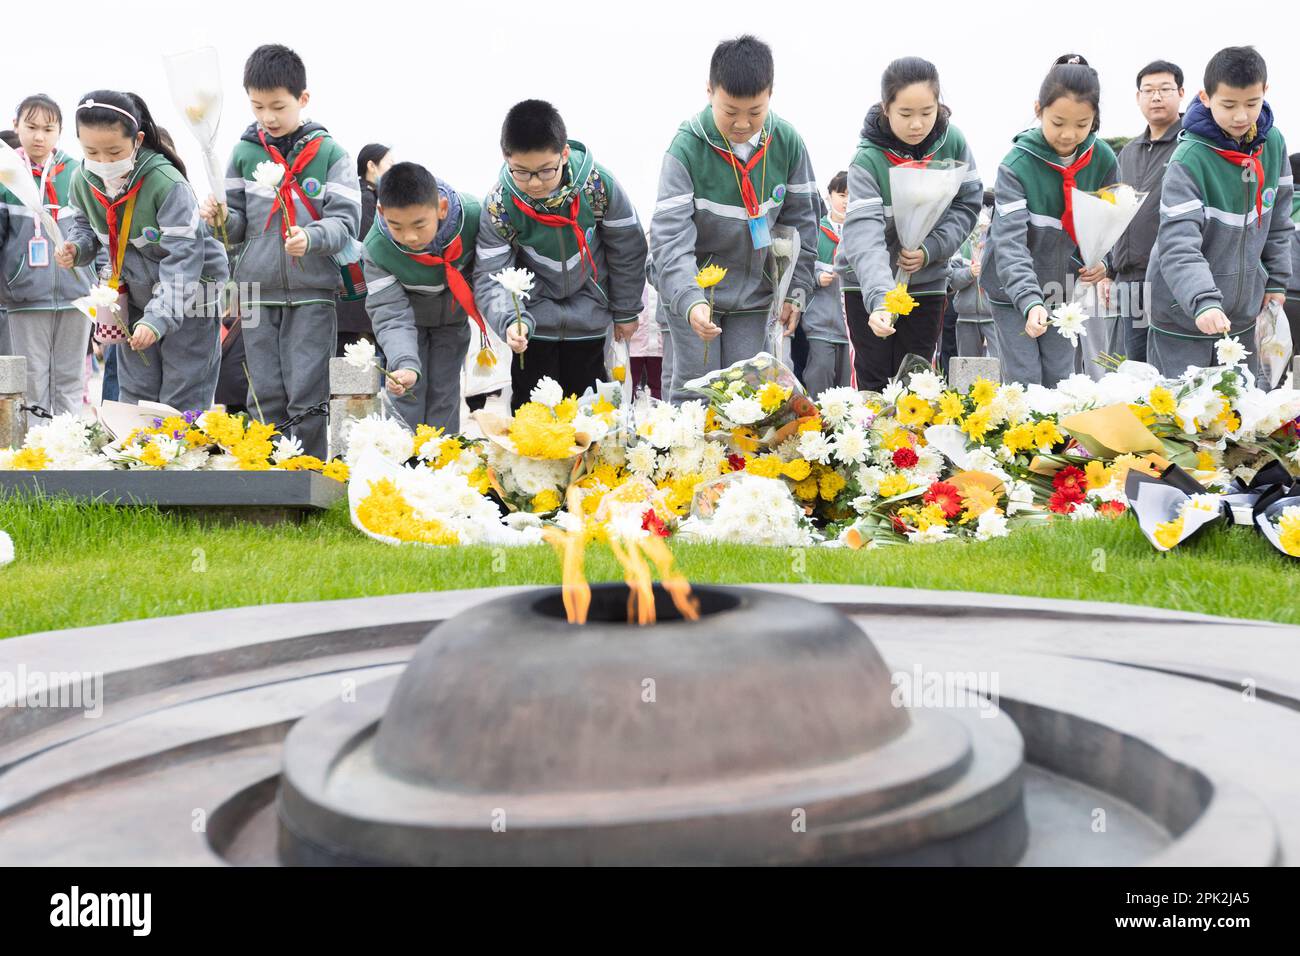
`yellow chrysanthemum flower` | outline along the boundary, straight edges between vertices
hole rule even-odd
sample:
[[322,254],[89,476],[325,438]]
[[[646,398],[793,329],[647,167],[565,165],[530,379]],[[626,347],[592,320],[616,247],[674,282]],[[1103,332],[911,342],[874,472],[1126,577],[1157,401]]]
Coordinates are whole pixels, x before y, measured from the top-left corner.
[[971,388],[970,397],[977,406],[988,404],[995,397],[999,386],[987,378],[978,378]]
[[933,410],[929,402],[914,394],[908,393],[899,399],[896,407],[898,420],[905,426],[919,426],[928,423],[933,415]]
[[777,478],[782,474],[783,464],[778,455],[768,454],[753,459],[747,463],[746,471],[751,474],[766,478]]
[[965,411],[964,403],[960,395],[951,391],[947,391],[941,394],[938,404],[939,408],[934,420],[936,424],[945,424],[959,422]]
[[896,287],[888,291],[885,295],[882,308],[892,314],[903,316],[909,315],[919,304],[908,292],[905,284],[899,283]]
[[558,510],[563,502],[557,489],[546,489],[533,497],[530,502],[530,510],[534,513],[548,513]]
[[44,448],[37,447],[35,448],[25,448],[17,452],[11,460],[11,470],[39,471],[44,470],[51,461]]
[[1177,544],[1182,533],[1184,524],[1184,517],[1180,516],[1172,521],[1157,524],[1153,537],[1164,549],[1171,549]]
[[757,396],[764,414],[776,411],[789,397],[791,393],[791,388],[783,387],[774,381],[769,381],[762,386]]
[[826,501],[833,501],[846,485],[846,479],[835,470],[827,470],[819,477],[819,490],[821,498]]
[[344,483],[348,481],[350,472],[349,468],[345,462],[341,459],[336,458],[325,466],[322,470],[323,476]]
[[808,478],[812,469],[811,465],[806,459],[794,459],[783,466],[783,472],[786,477],[796,482],[800,482]]
[[881,498],[891,498],[911,490],[913,486],[908,477],[900,472],[896,472],[888,475],[879,482],[878,493]]
[[1147,397],[1148,406],[1158,415],[1171,416],[1176,412],[1176,401],[1172,393],[1164,387],[1157,386],[1152,388]]
[[1279,522],[1279,542],[1282,548],[1288,555],[1300,557],[1300,517],[1291,516],[1282,518]]
[[1025,451],[1035,446],[1034,433],[1034,426],[1028,422],[1022,422],[1009,429],[1003,434],[1002,443],[1009,450],[1014,453]]
[[969,415],[961,425],[961,430],[967,434],[971,440],[977,443],[982,443],[991,423],[991,417],[986,407],[981,406]]
[[698,287],[702,289],[708,289],[720,283],[725,277],[727,273],[726,268],[711,264],[699,270],[696,275],[695,280]]
[[1058,428],[1056,422],[1050,419],[1043,419],[1034,426],[1034,444],[1040,448],[1056,445],[1064,441],[1064,437]]

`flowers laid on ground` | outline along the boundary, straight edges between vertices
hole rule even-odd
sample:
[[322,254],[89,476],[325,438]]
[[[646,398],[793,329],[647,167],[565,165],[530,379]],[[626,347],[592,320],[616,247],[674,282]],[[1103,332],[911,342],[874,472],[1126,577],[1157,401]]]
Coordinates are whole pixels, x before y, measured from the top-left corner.
[[1280,516],[1274,524],[1274,529],[1277,533],[1280,547],[1286,554],[1296,557],[1300,557],[1300,505],[1288,505],[1282,509]]
[[0,470],[60,471],[69,470],[200,470],[315,471],[339,481],[347,481],[348,469],[343,460],[326,463],[302,453],[301,445],[285,437],[273,442],[278,433],[274,426],[215,408],[206,412],[191,411],[153,419],[115,441],[102,426],[69,413],[29,430],[21,449],[0,449]]

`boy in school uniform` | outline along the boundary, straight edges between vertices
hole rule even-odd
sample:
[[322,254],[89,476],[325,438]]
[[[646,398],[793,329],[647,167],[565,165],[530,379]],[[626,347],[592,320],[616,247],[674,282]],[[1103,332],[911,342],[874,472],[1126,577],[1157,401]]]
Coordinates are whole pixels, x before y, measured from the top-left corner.
[[[685,382],[763,351],[775,285],[769,268],[772,226],[791,225],[800,236],[800,250],[781,316],[786,335],[792,335],[813,295],[821,211],[816,182],[804,142],[793,126],[769,110],[775,68],[770,47],[751,35],[719,43],[711,59],[708,88],[709,105],[681,125],[664,158],[650,240],[655,286],[658,291],[665,337],[665,375],[671,363],[670,401],[677,404],[692,397],[683,390]],[[695,283],[698,270],[713,264],[727,269],[726,277],[712,289],[713,299]]]
[[[259,409],[268,422],[280,423],[305,415],[288,431],[301,441],[305,454],[325,458],[327,433],[325,413],[329,398],[328,361],[334,354],[336,334],[335,298],[341,274],[333,256],[347,253],[357,240],[361,205],[356,169],[347,153],[320,124],[301,119],[309,100],[304,63],[295,52],[279,44],[257,47],[245,64],[244,84],[256,122],[247,128],[233,151],[227,171],[227,210],[220,210],[212,196],[203,204],[202,215],[212,225],[224,214],[230,244],[244,243],[235,265],[234,278],[246,292],[243,329],[250,375],[249,409]],[[278,186],[265,183],[265,162],[281,168]]]
[[[607,377],[603,352],[610,328],[619,341],[628,341],[636,330],[645,282],[646,240],[637,213],[619,182],[579,141],[569,139],[562,117],[550,103],[527,99],[511,108],[502,126],[501,147],[504,160],[497,183],[483,201],[478,233],[473,288],[479,311],[519,357],[512,362],[512,410],[521,406],[544,375],[556,380],[566,396],[581,393]],[[517,316],[511,293],[490,277],[507,268],[526,268],[534,274],[532,289]]]
[[1214,55],[1205,69],[1204,87],[1184,115],[1182,140],[1172,156],[1162,182],[1157,240],[1146,277],[1152,296],[1147,360],[1167,376],[1180,375],[1188,366],[1209,367],[1218,364],[1215,346],[1226,334],[1238,338],[1250,348],[1248,367],[1258,372],[1258,356],[1251,342],[1256,317],[1269,302],[1285,303],[1291,267],[1293,179],[1282,135],[1273,124],[1273,112],[1265,100],[1268,73],[1262,56],[1251,47],[1227,47]]
[[416,162],[397,162],[378,180],[376,217],[365,241],[366,309],[391,375],[387,386],[401,415],[413,429],[421,423],[444,429],[448,434],[460,431],[460,375],[471,338],[470,322],[482,324],[470,285],[481,212],[479,199],[453,190]]
[[809,395],[816,397],[827,388],[849,386],[852,375],[852,357],[844,311],[844,301],[840,280],[835,264],[848,202],[848,172],[840,171],[828,183],[827,208],[820,220],[815,271],[815,283],[810,303],[800,322],[808,340],[808,356],[802,380]]

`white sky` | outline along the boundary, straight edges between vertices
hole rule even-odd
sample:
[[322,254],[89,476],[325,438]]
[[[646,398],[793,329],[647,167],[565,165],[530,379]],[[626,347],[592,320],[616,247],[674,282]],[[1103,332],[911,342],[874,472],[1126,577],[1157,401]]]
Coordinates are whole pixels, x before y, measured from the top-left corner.
[[[138,92],[177,141],[197,190],[207,192],[199,151],[171,103],[160,54],[214,44],[221,55],[225,100],[219,150],[224,158],[251,117],[240,83],[245,56],[261,42],[285,42],[304,56],[312,100],[306,115],[326,126],[352,155],[370,141],[384,142],[460,189],[482,195],[493,182],[501,161],[497,145],[501,118],[512,103],[531,96],[550,100],[560,109],[571,133],[620,178],[644,216],[653,208],[660,159],[679,122],[704,106],[709,57],[717,40],[752,31],[773,46],[777,66],[773,108],[803,133],[821,186],[851,159],[865,111],[879,96],[879,72],[895,56],[918,54],[938,64],[944,96],[989,182],[1013,134],[1033,123],[1032,102],[1049,64],[1062,52],[1082,52],[1102,76],[1102,135],[1134,135],[1145,126],[1135,103],[1135,71],[1154,58],[1167,58],[1184,67],[1188,99],[1197,92],[1206,59],[1222,45],[1254,43],[1270,63],[1270,101],[1283,132],[1300,129],[1300,66],[1284,16],[1271,32],[1242,5],[1242,17],[1224,17],[1209,3],[983,3],[930,0],[884,6],[859,2],[659,0],[576,6],[547,0],[437,3],[385,0],[307,5],[230,0],[201,4],[186,0],[107,5],[101,0],[64,0],[53,24],[31,3],[9,8],[0,107],[9,112],[28,92],[47,92],[61,102],[67,124],[60,146],[78,156],[71,114],[79,96],[98,87]],[[33,43],[14,42],[18,25],[33,35]],[[1289,148],[1300,149],[1300,131]]]

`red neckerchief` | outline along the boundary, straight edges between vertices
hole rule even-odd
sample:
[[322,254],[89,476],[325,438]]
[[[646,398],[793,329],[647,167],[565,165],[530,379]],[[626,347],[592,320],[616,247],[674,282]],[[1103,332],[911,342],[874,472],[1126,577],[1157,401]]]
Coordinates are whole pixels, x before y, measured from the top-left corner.
[[1251,154],[1243,152],[1212,147],[1213,151],[1226,160],[1237,166],[1254,169],[1256,178],[1256,202],[1257,224],[1262,226],[1262,219],[1263,203],[1262,205],[1264,173],[1262,161],[1263,142]]
[[296,177],[316,157],[324,137],[314,138],[304,146],[290,166],[278,149],[267,142],[264,131],[259,128],[257,132],[262,145],[268,154],[284,170],[278,190],[279,204],[274,204],[263,229],[268,229],[277,211],[282,212],[283,232],[287,238],[288,229],[297,224],[293,200],[295,192],[314,220],[321,218],[319,213],[306,195]]
[[398,246],[401,251],[412,260],[428,266],[444,266],[448,286],[455,300],[479,328],[480,336],[486,336],[486,326],[475,304],[471,289],[463,274],[454,264],[461,256],[463,251],[462,239],[458,234],[445,248],[441,256],[425,253],[412,253]]
[[888,150],[883,150],[883,154],[893,167],[913,162],[919,163],[927,165],[937,153],[937,149],[929,154],[919,159],[913,159],[909,157],[901,157]]
[[1061,220],[1063,228],[1077,246],[1074,224],[1072,191],[1076,186],[1076,175],[1091,162],[1095,147],[1095,143],[1085,151],[1070,166],[1062,166],[1058,164],[1048,163],[1061,172],[1064,201],[1064,212]]
[[[132,199],[139,191],[144,181],[144,176],[137,183],[116,200],[111,200],[99,190],[88,182],[93,195],[104,209],[108,233],[110,262],[114,269],[113,279],[120,281],[120,271],[122,259],[119,258],[119,247],[121,240],[116,210]],[[129,235],[125,238],[129,241]]]
[[749,175],[764,155],[771,141],[770,134],[745,163],[741,163],[731,150],[719,147],[711,142],[709,144],[719,156],[730,164],[738,174],[742,201],[750,219],[761,216],[761,205]]
[[819,224],[819,227],[824,234],[836,245],[838,245],[840,241],[840,237],[831,228]]
[[580,204],[580,190],[575,187],[568,217],[555,214],[537,212],[530,204],[521,201],[517,195],[511,194],[516,207],[528,217],[542,224],[557,228],[570,227],[574,232],[581,256],[587,260],[590,266],[593,279],[598,279],[596,266],[586,240],[585,234],[577,220]]

